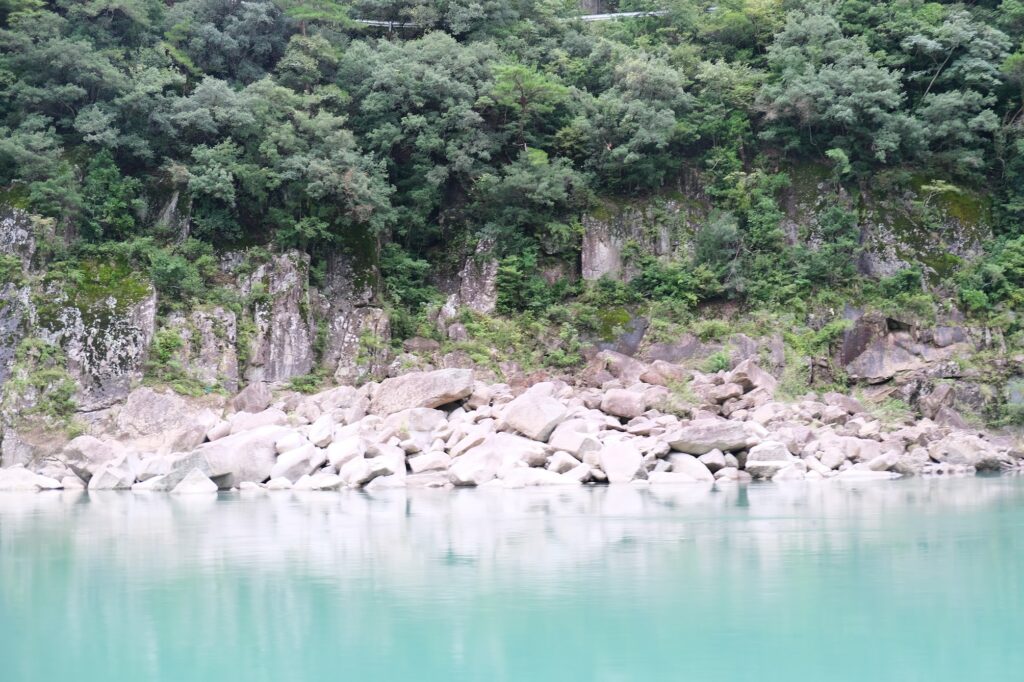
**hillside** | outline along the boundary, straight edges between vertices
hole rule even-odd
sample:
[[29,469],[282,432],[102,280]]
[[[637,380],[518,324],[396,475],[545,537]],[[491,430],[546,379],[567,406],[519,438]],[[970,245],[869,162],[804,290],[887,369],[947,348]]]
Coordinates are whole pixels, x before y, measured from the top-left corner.
[[[474,367],[480,376],[523,386],[549,376],[600,385],[614,357],[716,373],[754,357],[778,378],[780,394],[796,399],[808,392],[855,392],[888,419],[916,413],[948,424],[1013,427],[1024,419],[1024,2],[1008,0],[971,3],[753,0],[578,3],[567,0],[251,0],[56,0],[0,0],[0,372],[4,462],[25,460],[102,422],[140,383],[211,401],[258,382],[309,393],[337,383],[359,385],[415,369]],[[602,22],[580,22],[580,12],[645,10],[666,14]],[[352,19],[405,23],[403,28],[368,26]],[[687,387],[660,377],[683,400]]]

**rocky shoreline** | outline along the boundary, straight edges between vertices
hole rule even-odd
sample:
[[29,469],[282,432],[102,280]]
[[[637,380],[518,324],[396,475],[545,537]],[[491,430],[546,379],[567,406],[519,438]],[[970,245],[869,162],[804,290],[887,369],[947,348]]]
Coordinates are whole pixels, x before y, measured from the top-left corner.
[[[961,475],[1021,468],[1024,451],[1013,438],[921,419],[885,425],[853,397],[834,392],[789,403],[775,400],[776,379],[749,358],[728,372],[693,373],[668,363],[648,367],[607,351],[598,356],[601,386],[573,386],[559,379],[515,387],[478,381],[471,369],[446,369],[410,373],[359,387],[341,386],[312,395],[293,393],[275,396],[266,383],[252,383],[218,410],[148,388],[137,388],[100,433],[76,437],[49,456],[0,470],[0,490],[89,489],[192,493],[234,489],[259,490],[477,486],[509,488],[591,484],[678,485],[743,483],[749,481],[864,480],[919,475]],[[687,401],[662,384],[685,378]]]

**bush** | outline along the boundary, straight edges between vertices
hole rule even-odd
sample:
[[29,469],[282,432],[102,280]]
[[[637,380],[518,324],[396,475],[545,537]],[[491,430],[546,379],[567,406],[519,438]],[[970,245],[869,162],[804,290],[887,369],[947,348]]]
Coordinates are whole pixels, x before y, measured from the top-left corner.
[[702,367],[703,371],[710,373],[714,373],[727,370],[731,367],[731,359],[729,353],[725,350],[721,350],[714,353],[706,359]]
[[641,296],[654,300],[671,300],[680,302],[691,308],[720,294],[722,289],[713,271],[707,265],[692,266],[683,262],[666,263],[652,256],[647,256],[641,260],[641,274],[630,283]]
[[729,334],[732,331],[730,325],[726,321],[715,319],[697,321],[692,325],[691,330],[701,341],[706,342],[722,338]]

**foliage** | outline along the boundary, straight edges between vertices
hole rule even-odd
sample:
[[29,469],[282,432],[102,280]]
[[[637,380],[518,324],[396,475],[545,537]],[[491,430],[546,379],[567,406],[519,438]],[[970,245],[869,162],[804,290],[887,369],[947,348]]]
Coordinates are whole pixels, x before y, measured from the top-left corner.
[[[664,2],[665,16],[586,24],[569,20],[579,3],[556,0],[212,0],[91,2],[0,0],[0,183],[4,200],[48,219],[53,234],[34,259],[49,266],[44,278],[86,302],[121,277],[132,295],[156,288],[162,313],[209,299],[244,310],[223,288],[215,250],[271,245],[308,251],[315,277],[335,253],[355,254],[368,272],[378,265],[395,338],[434,331],[428,314],[441,301],[438,288],[472,244],[485,244],[498,259],[498,310],[544,341],[524,341],[516,362],[573,367],[583,339],[611,334],[650,310],[682,324],[706,304],[802,313],[825,302],[833,309],[849,301],[932,319],[943,297],[1017,335],[1024,294],[1024,10],[1019,0],[970,4],[896,0]],[[876,216],[863,192],[891,175],[925,180],[891,184],[891,197],[912,186],[906,217],[938,244],[952,240],[937,204],[980,195],[986,207],[961,221],[997,234],[979,258],[873,280],[860,274],[861,227]],[[661,192],[689,210],[695,179],[710,215],[690,234],[690,211],[658,258],[634,248],[634,281],[572,284],[551,265],[578,264],[587,214],[602,206]],[[807,168],[822,169],[814,177],[816,222],[793,225],[790,202]],[[415,24],[391,33],[351,23],[352,16]],[[828,340],[792,332],[800,352],[819,353]],[[241,314],[238,337],[243,358],[253,322]],[[185,220],[161,222],[171,196]],[[0,262],[4,281],[22,277],[10,258]],[[476,321],[481,337],[496,342],[496,324]],[[469,353],[495,360],[478,341]],[[270,295],[256,287],[248,305]],[[648,8],[650,3],[627,2],[618,8]]]

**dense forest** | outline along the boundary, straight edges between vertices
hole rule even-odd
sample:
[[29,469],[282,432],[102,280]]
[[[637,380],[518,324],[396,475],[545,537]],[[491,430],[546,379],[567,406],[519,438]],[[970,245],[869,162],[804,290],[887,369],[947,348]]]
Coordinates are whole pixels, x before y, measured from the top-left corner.
[[[216,255],[221,249],[267,244],[309,252],[315,276],[326,254],[373,245],[397,339],[427,333],[423,312],[439,302],[435,277],[486,239],[500,260],[498,312],[553,324],[588,322],[586,314],[567,312],[567,301],[657,304],[661,317],[681,319],[703,305],[729,301],[749,309],[808,311],[820,303],[881,298],[912,307],[952,302],[967,314],[992,319],[1019,341],[1021,326],[1014,316],[1024,299],[1024,1],[986,0],[972,3],[846,0],[623,0],[600,9],[660,11],[658,16],[585,23],[575,0],[54,0],[0,0],[0,180],[4,201],[40,216],[53,235],[45,257],[68,273],[85,257],[123,258],[150,275],[167,307],[216,295]],[[685,257],[666,259],[638,253],[639,275],[628,283],[543,279],[542,262],[579,258],[582,216],[601,199],[627,200],[669,190],[685,173],[697,173],[714,209]],[[857,266],[861,245],[849,197],[859,191],[896,193],[913,187],[920,207],[914,219],[933,231],[942,229],[928,198],[980,195],[993,236],[982,256],[933,273],[911,268],[882,279],[865,277]],[[807,162],[826,169],[821,185],[826,201],[814,240],[792,240],[783,229],[779,193]],[[171,196],[188,211],[183,225],[162,214]],[[366,26],[353,19],[395,21],[391,27]]]

